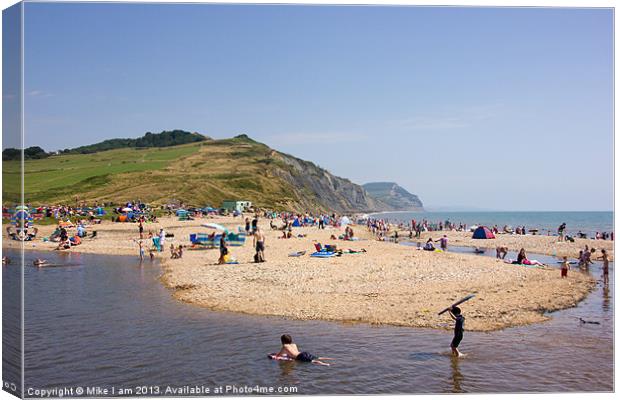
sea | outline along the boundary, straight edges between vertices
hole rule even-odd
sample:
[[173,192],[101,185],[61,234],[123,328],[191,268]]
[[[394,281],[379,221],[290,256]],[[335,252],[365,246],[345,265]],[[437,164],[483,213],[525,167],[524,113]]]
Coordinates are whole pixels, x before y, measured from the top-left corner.
[[491,227],[496,225],[501,229],[505,224],[512,227],[525,226],[526,230],[539,229],[539,234],[556,233],[558,228],[562,223],[566,223],[566,232],[572,236],[580,231],[590,237],[594,236],[598,232],[614,232],[614,213],[610,211],[577,211],[573,212],[527,211],[473,212],[414,212],[406,211],[404,212],[387,212],[374,214],[370,217],[382,219],[397,223],[399,222],[410,223],[413,218],[417,221],[425,220],[434,223],[449,221],[458,225],[462,223],[468,226],[477,225],[483,225]]

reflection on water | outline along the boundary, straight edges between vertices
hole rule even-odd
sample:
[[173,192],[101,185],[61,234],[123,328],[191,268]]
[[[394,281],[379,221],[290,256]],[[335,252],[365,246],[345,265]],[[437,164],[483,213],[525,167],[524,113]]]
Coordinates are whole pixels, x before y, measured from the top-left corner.
[[452,379],[453,386],[452,391],[454,393],[459,393],[463,392],[461,387],[461,383],[464,379],[462,374],[459,368],[460,359],[455,357],[451,357]]
[[602,307],[604,312],[609,312],[610,310],[610,298],[609,283],[605,283],[603,287],[602,294],[603,298]]
[[[490,333],[466,332],[461,346],[466,358],[456,360],[450,356],[451,331],[315,321],[304,321],[216,312],[175,301],[158,280],[161,268],[147,260],[141,264],[133,258],[72,254],[44,254],[26,253],[27,265],[36,257],[46,258],[58,264],[77,264],[81,266],[49,268],[26,267],[25,374],[26,387],[44,388],[83,385],[95,386],[180,385],[297,386],[300,394],[503,392],[611,391],[613,387],[613,275],[609,286],[599,285],[593,294],[575,308],[554,313],[548,322]],[[265,355],[278,350],[282,333],[290,333],[301,349],[336,359],[330,367],[270,360]],[[3,267],[3,285],[18,284],[19,268]],[[581,324],[578,317],[599,322],[601,325]]]

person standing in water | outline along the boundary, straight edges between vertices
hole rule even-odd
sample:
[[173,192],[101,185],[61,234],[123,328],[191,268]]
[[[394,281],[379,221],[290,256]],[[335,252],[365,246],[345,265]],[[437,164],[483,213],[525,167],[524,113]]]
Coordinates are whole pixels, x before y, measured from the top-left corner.
[[137,241],[139,248],[139,257],[142,262],[143,262],[145,253],[144,246],[142,238],[141,239]]
[[440,246],[441,250],[446,251],[447,249],[448,240],[447,235],[444,234],[443,237],[436,241],[436,242],[440,242]]
[[461,312],[459,307],[456,306],[451,308],[448,312],[455,322],[454,332],[454,336],[451,345],[452,354],[457,357],[461,357],[465,355],[459,351],[458,347],[463,338],[464,328],[464,323],[465,319]]
[[605,249],[602,249],[602,255],[600,258],[603,262],[603,268],[602,266],[603,274],[603,283],[608,285],[609,281],[609,260],[607,252]]

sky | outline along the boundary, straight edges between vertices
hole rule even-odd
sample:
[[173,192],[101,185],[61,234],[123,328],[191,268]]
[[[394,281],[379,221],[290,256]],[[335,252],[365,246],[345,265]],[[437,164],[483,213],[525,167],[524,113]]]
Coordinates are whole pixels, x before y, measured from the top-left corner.
[[[613,11],[609,9],[538,8],[290,6],[171,4],[67,4],[25,3],[24,93],[26,146],[39,145],[48,151],[79,146],[117,137],[138,137],[149,131],[183,129],[222,139],[243,133],[278,150],[308,160],[358,184],[375,181],[393,181],[419,196],[428,208],[446,206],[498,210],[612,210],[613,202]],[[4,106],[20,97],[3,90]]]

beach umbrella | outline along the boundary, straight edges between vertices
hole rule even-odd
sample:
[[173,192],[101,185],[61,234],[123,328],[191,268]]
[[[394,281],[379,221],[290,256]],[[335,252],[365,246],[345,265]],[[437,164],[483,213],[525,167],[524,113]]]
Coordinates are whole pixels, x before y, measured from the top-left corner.
[[133,209],[129,207],[126,207],[121,210],[121,211],[125,212],[129,212],[133,211]]
[[14,209],[19,210],[23,210],[27,211],[30,209],[26,206],[18,206]]
[[228,232],[228,229],[225,227],[219,224],[215,223],[205,223],[207,224],[202,224],[203,227],[219,230],[226,232]]

